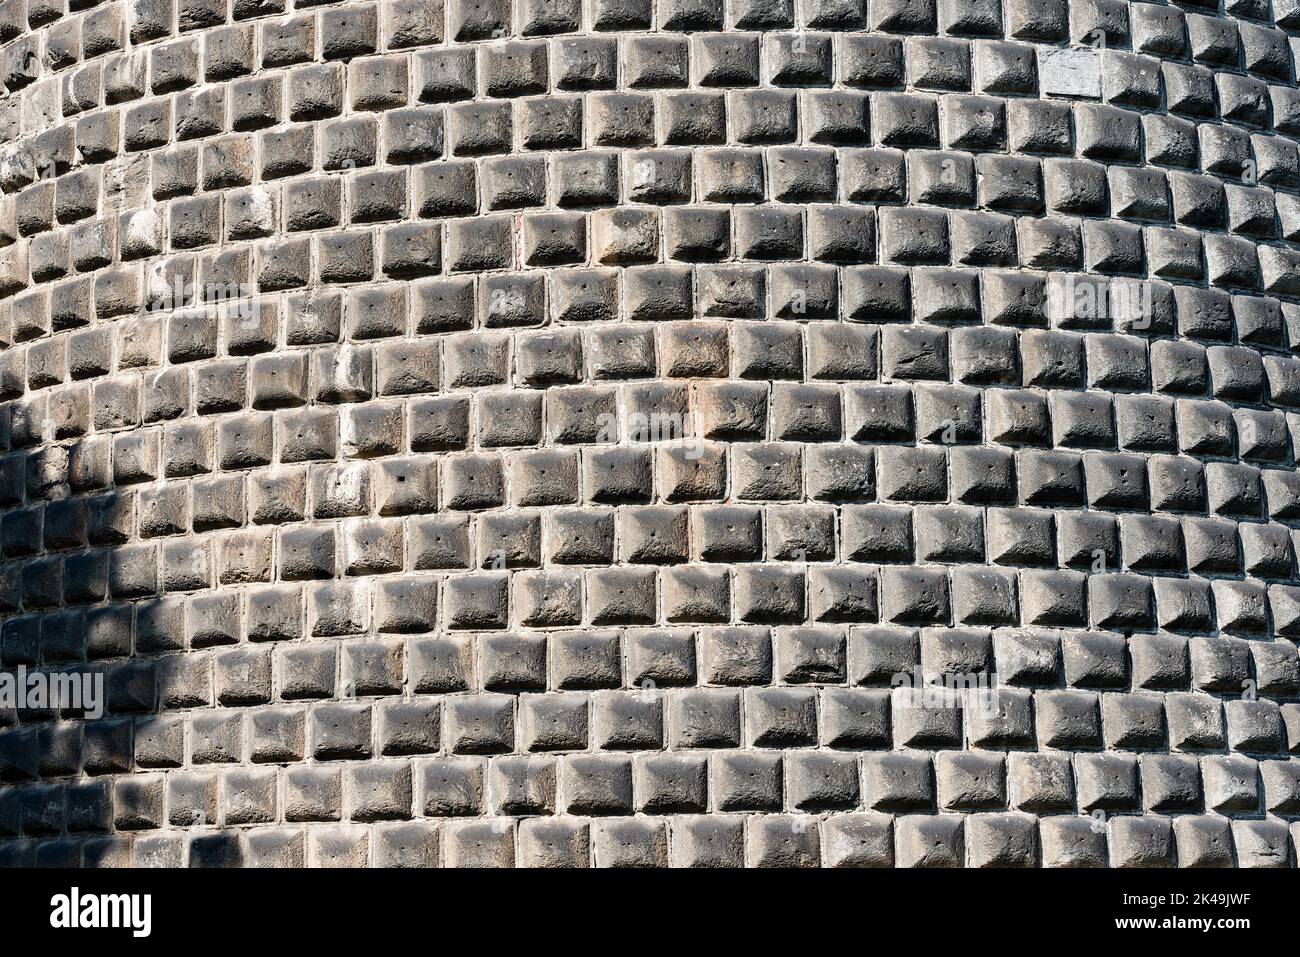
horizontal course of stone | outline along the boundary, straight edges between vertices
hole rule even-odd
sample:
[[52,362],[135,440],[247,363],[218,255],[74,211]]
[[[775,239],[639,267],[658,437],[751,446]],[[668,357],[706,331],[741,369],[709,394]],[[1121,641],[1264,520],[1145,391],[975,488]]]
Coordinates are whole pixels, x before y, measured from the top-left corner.
[[[1300,0],[415,0],[0,0],[0,863],[14,865],[1294,866],[1300,837],[1300,473]],[[103,709],[3,697],[34,674],[87,673]]]

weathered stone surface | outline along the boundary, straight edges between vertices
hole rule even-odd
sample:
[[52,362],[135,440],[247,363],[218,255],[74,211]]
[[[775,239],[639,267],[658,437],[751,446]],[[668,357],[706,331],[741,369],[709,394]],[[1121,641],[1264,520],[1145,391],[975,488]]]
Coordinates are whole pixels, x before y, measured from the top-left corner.
[[0,39],[0,669],[102,675],[103,715],[0,702],[0,862],[572,866],[1270,866],[1295,863],[1300,805],[1300,477],[1300,124],[1295,3],[1197,5],[1083,0],[677,0],[1,3]]

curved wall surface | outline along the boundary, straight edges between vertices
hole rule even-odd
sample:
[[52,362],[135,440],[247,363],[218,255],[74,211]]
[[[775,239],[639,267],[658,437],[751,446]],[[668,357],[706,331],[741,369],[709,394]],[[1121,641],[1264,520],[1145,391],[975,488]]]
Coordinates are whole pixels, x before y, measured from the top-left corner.
[[1300,417],[1300,2],[1156,3],[1085,0],[395,0],[317,5],[303,0],[0,0],[0,666],[0,862],[18,865],[477,865],[1292,866],[1300,833],[1300,580],[1297,576]]

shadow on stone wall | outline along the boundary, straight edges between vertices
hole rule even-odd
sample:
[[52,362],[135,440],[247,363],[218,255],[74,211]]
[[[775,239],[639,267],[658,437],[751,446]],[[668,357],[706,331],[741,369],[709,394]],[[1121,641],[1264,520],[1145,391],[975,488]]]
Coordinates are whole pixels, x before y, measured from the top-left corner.
[[[96,491],[96,474],[107,475],[108,445],[82,441],[67,446],[41,445],[0,456],[0,653],[0,675],[8,676],[0,697],[0,866],[86,867],[121,866],[132,862],[128,831],[164,825],[164,780],[159,774],[128,775],[133,769],[179,767],[184,761],[183,723],[160,716],[163,672],[187,667],[188,655],[161,657],[164,652],[239,641],[239,606],[231,619],[219,596],[213,595],[207,619],[186,621],[186,597],[158,597],[167,583],[158,544],[130,544],[138,498],[133,487]],[[203,811],[175,801],[171,823],[205,824]],[[223,858],[221,840],[206,849]],[[175,707],[210,703],[176,700]]]

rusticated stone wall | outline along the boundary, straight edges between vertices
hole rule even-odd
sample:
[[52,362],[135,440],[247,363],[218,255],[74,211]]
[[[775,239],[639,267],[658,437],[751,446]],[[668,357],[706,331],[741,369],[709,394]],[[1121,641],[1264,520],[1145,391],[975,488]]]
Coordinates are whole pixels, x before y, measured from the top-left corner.
[[102,715],[17,697],[0,711],[0,861],[11,864],[878,865],[1292,865],[1300,833],[1300,581],[1297,577],[1300,409],[1300,2],[1063,0],[220,0],[0,0],[0,610],[0,664],[8,673],[87,672],[104,687]]

